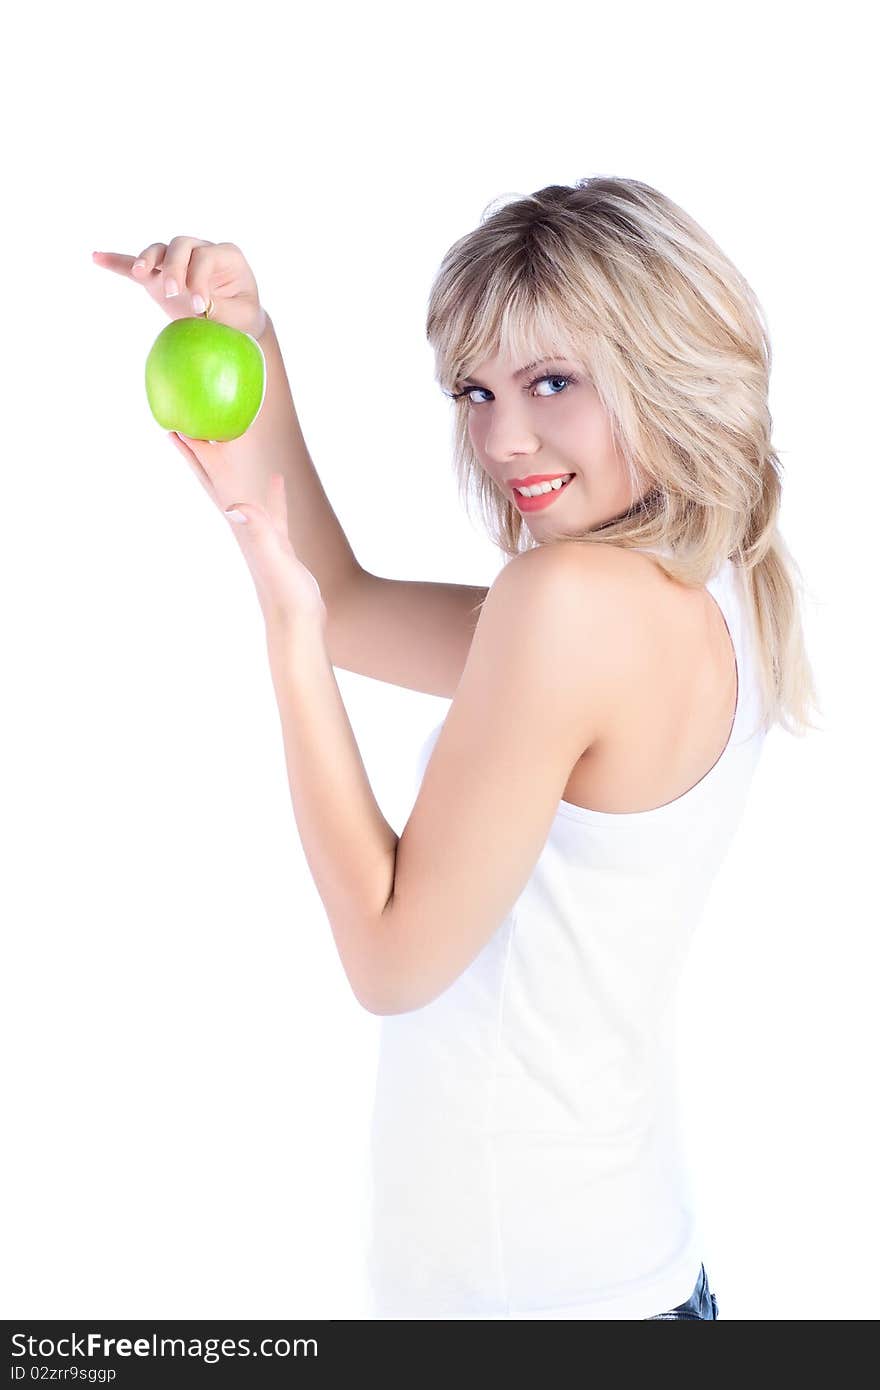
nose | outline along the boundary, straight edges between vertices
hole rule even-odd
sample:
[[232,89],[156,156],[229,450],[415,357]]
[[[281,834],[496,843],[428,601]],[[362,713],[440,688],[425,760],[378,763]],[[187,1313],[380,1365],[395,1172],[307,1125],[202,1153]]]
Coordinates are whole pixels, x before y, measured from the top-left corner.
[[514,458],[531,456],[539,450],[540,444],[533,427],[524,412],[519,412],[514,408],[499,408],[498,403],[494,401],[491,419],[487,421],[482,439],[484,453],[498,464],[505,465]]

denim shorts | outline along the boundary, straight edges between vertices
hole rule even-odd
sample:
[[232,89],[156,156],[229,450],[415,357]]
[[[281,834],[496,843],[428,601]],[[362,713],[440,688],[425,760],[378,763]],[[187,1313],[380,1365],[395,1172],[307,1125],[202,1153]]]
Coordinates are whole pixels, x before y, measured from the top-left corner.
[[719,1317],[716,1295],[710,1291],[705,1266],[701,1263],[699,1276],[693,1292],[687,1301],[666,1312],[650,1316],[647,1320],[715,1319]]

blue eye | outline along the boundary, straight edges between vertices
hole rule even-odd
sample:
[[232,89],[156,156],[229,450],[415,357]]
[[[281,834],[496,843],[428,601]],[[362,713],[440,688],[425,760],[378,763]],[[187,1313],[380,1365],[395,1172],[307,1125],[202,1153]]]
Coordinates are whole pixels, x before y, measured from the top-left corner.
[[[552,396],[562,394],[567,387],[575,382],[576,377],[560,374],[547,374],[534,378],[524,389],[529,391],[537,385],[545,382],[560,382],[564,383],[563,391],[554,391],[548,394]],[[469,399],[474,391],[485,391],[488,388],[470,387],[458,393],[446,393],[453,400],[468,398],[468,405],[478,405],[484,403]]]

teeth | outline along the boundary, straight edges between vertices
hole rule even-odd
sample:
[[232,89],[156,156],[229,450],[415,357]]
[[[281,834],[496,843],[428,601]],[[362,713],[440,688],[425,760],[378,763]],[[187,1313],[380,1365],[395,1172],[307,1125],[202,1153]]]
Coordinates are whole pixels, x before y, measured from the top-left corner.
[[566,481],[574,476],[573,474],[568,474],[550,482],[523,488],[517,487],[514,489],[524,497],[533,497],[554,490],[558,490]]

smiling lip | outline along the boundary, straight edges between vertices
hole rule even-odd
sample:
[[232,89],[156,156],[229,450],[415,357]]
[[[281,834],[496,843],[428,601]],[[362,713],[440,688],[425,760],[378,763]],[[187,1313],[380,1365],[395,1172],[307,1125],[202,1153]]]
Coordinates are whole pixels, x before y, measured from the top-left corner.
[[553,475],[533,475],[523,478],[513,478],[507,481],[510,487],[525,487],[537,485],[546,482],[551,482],[560,477],[568,476],[564,473]]
[[[574,480],[575,475],[571,474],[567,482],[563,483],[559,489],[550,489],[546,493],[528,497],[514,491],[512,495],[517,506],[521,512],[530,512],[544,509],[552,504]],[[540,481],[552,481],[551,477]],[[567,475],[554,475],[558,477]]]

